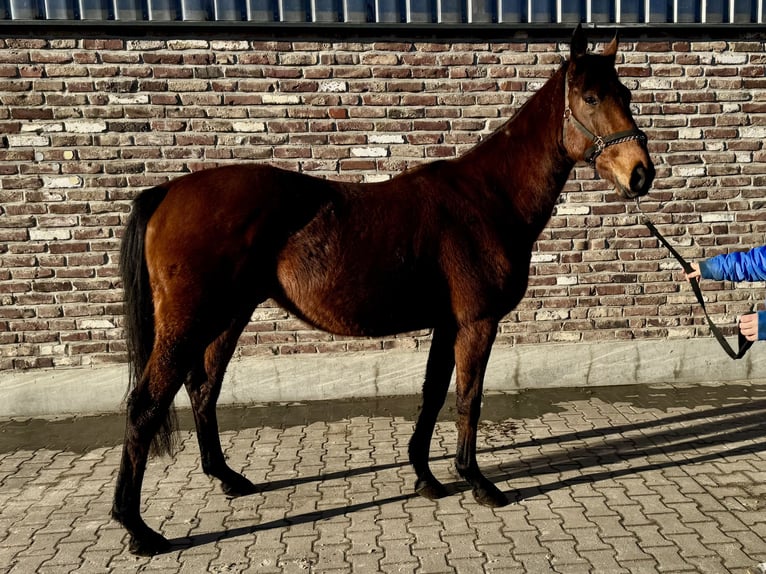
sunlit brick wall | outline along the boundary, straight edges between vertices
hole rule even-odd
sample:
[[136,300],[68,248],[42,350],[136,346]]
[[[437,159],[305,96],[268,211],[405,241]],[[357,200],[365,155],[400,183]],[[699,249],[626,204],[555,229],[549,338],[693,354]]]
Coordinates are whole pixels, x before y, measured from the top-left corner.
[[[380,181],[418,163],[460,155],[502,123],[551,76],[569,49],[565,42],[529,40],[507,42],[397,41],[251,41],[240,35],[138,40],[88,37],[0,37],[0,369],[123,362],[125,357],[116,251],[132,197],[142,189],[188,172],[226,163],[259,161],[323,177],[360,181]],[[624,41],[618,62],[625,84],[632,90],[637,121],[648,134],[658,174],[653,191],[642,207],[690,260],[764,243],[766,227],[766,89],[764,41],[684,39]],[[586,165],[576,168],[550,223],[535,246],[528,298],[500,324],[499,344],[596,341],[633,338],[686,338],[707,333],[688,287],[679,280],[678,266],[640,224],[636,204],[623,202]],[[268,303],[257,310],[241,341],[240,355],[333,352],[428,347],[428,331],[380,340],[339,338],[313,330]],[[709,310],[725,321],[754,306],[763,295],[763,285],[736,286],[708,283]]]

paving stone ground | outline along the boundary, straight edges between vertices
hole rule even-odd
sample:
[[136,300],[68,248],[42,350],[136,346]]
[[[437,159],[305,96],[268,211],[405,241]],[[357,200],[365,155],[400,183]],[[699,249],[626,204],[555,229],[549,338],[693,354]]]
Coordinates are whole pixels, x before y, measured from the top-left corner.
[[177,545],[170,554],[141,559],[127,553],[125,532],[108,517],[120,451],[122,419],[116,416],[68,420],[0,422],[0,571],[12,573],[125,572],[188,573],[455,573],[489,572],[514,574],[743,573],[766,560],[766,384],[746,384],[632,387],[525,392],[514,395],[487,395],[479,437],[479,464],[513,502],[494,510],[479,506],[451,468],[457,436],[451,411],[438,423],[432,450],[433,471],[454,493],[435,503],[413,495],[414,476],[406,455],[417,407],[416,399],[402,398],[260,407],[224,412],[222,440],[232,466],[262,487],[256,495],[230,500],[201,471],[194,433],[183,429],[177,455],[151,460],[144,485],[144,518]]

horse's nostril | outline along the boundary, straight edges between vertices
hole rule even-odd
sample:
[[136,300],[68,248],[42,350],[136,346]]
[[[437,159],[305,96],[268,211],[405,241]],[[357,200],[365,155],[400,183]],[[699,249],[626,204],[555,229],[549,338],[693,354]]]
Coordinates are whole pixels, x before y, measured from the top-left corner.
[[630,188],[632,192],[638,195],[643,195],[647,193],[652,182],[653,178],[653,170],[648,169],[644,166],[639,164],[634,169],[631,175],[630,182]]
[[646,170],[641,166],[637,166],[633,171],[631,175],[631,179],[630,184],[631,190],[635,192],[640,192],[645,185],[646,177]]

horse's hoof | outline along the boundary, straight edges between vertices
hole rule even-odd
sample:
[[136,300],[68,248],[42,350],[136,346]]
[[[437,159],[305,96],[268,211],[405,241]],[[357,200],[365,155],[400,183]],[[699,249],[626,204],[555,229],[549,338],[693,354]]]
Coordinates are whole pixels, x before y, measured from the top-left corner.
[[440,482],[435,479],[429,480],[418,479],[416,483],[415,488],[415,493],[430,500],[435,500],[446,497],[449,494],[447,490]]
[[132,554],[140,556],[152,556],[168,552],[172,546],[168,540],[161,535],[153,531],[148,532],[139,537],[135,536],[130,536],[129,550]]
[[236,473],[235,475],[226,480],[221,482],[221,489],[228,497],[233,498],[250,495],[257,492],[257,487],[249,480],[243,476]]
[[473,493],[475,500],[480,504],[487,507],[496,508],[506,506],[509,502],[508,498],[493,484],[491,482],[487,482],[487,484],[474,488]]

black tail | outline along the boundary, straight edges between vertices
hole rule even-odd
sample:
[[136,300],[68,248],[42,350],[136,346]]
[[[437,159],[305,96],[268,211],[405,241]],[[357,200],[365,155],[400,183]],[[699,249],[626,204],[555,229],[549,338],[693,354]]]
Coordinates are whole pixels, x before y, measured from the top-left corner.
[[[135,387],[143,376],[152,352],[155,337],[154,320],[154,309],[145,254],[145,235],[148,221],[166,196],[167,190],[159,186],[141,192],[135,199],[122,242],[120,256],[120,271],[123,283],[126,340],[130,372],[128,393]],[[152,442],[152,451],[157,454],[172,453],[174,431],[176,427],[176,414],[171,406],[166,418],[161,424]]]

